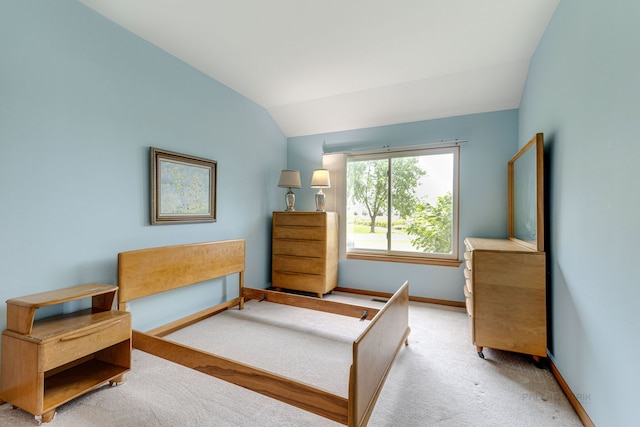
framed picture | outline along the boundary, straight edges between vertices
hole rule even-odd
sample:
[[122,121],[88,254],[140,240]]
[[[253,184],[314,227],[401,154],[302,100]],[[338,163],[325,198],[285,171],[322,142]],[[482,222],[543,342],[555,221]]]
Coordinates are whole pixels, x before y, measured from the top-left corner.
[[217,165],[216,161],[180,154],[151,147],[150,152],[151,168],[151,224],[211,222],[216,222],[216,199]]

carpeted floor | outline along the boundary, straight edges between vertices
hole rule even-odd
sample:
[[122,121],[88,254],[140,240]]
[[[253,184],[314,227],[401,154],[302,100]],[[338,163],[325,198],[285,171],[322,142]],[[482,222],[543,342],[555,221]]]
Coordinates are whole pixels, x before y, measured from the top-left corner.
[[[486,360],[479,359],[471,342],[467,316],[463,309],[411,302],[409,346],[400,351],[369,422],[369,426],[536,426],[578,426],[582,425],[549,370],[536,367],[529,356],[485,349]],[[135,350],[132,355],[132,371],[125,376],[126,382],[116,387],[104,386],[59,408],[51,426],[85,427],[94,426],[334,426],[338,424],[250,391]],[[249,301],[243,311],[231,310],[173,334],[169,338],[293,378],[346,397],[352,341],[366,325],[355,319],[263,302]],[[37,424],[32,415],[5,405],[0,406],[0,426],[32,426]],[[382,306],[381,302],[336,292],[326,298]]]

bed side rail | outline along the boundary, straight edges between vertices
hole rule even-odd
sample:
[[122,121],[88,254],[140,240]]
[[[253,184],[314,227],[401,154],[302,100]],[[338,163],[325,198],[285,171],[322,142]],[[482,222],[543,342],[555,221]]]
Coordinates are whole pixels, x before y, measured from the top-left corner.
[[248,389],[340,423],[345,425],[347,420],[348,403],[346,399],[328,392],[273,373],[187,346],[158,337],[153,336],[133,330],[133,347],[154,355]]

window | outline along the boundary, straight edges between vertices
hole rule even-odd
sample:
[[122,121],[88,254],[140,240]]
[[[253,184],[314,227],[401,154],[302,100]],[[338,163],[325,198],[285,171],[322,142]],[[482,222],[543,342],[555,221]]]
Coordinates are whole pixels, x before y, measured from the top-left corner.
[[458,265],[458,147],[448,147],[411,151],[391,152],[362,155],[351,155],[346,158],[346,253],[348,258],[369,259],[380,259],[392,261]]

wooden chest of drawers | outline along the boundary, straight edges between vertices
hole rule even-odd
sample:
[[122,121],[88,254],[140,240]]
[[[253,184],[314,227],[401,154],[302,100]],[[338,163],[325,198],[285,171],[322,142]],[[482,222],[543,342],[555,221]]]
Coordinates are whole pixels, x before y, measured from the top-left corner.
[[472,341],[477,347],[478,354],[483,357],[482,348],[487,347],[533,355],[536,359],[547,356],[546,288],[545,271],[545,253],[532,250],[507,239],[466,238],[465,247],[464,289],[467,311],[470,318]]
[[274,212],[272,220],[273,224],[272,233],[272,286],[277,289],[282,288],[314,293],[319,297],[337,287],[338,267],[338,217],[336,212]]

